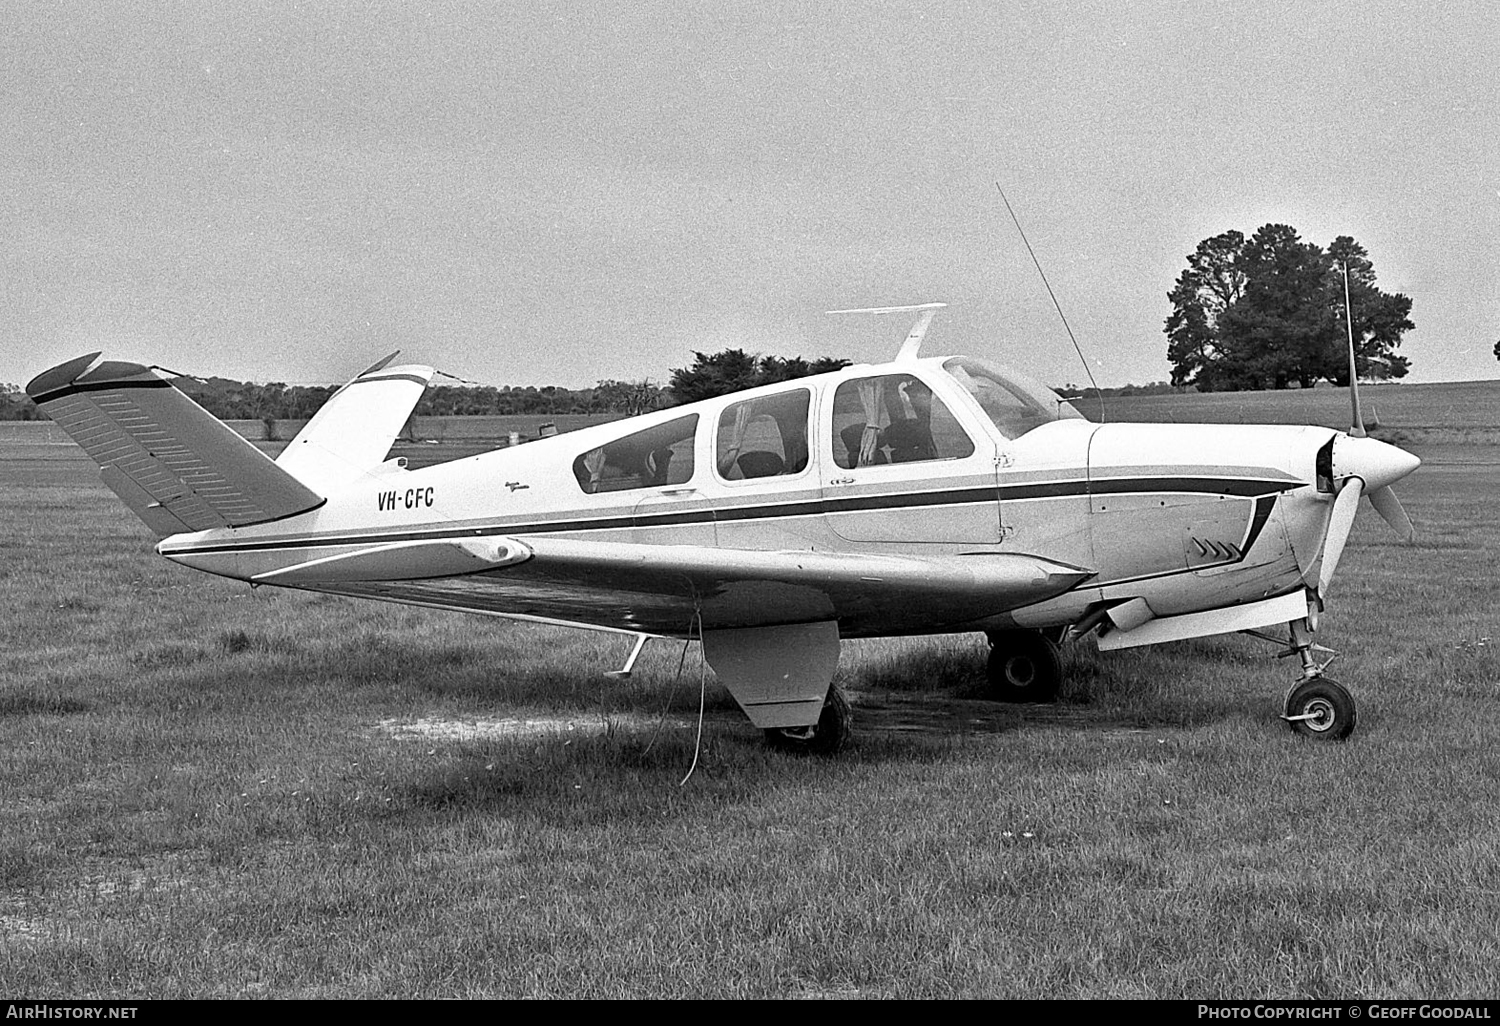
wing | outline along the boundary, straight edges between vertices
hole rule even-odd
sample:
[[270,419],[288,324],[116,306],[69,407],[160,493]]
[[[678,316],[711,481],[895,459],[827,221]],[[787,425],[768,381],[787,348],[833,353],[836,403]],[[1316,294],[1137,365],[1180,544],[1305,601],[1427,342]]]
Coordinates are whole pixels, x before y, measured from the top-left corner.
[[543,535],[477,539],[444,539],[375,546],[291,566],[255,577],[256,582],[501,615],[516,615],[656,634],[686,635],[699,615],[702,630],[718,630],[838,620],[842,637],[931,631],[954,627],[1065,592],[1093,576],[1092,571],[1028,555],[987,553],[930,557],[791,551],[763,551],[591,541]]

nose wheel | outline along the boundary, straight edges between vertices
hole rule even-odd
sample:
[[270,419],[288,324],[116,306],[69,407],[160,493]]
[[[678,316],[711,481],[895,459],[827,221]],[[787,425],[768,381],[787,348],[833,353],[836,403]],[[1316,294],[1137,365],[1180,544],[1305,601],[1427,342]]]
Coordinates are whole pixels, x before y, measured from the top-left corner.
[[1301,681],[1292,688],[1286,700],[1283,717],[1294,732],[1304,736],[1335,741],[1347,738],[1356,726],[1356,707],[1353,697],[1343,686],[1330,679],[1319,676]]

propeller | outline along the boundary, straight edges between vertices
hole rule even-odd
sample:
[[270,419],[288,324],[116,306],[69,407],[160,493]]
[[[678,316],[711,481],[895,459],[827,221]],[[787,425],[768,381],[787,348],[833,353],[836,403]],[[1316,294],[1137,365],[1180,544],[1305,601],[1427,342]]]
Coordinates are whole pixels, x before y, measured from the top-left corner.
[[1332,473],[1337,489],[1327,528],[1318,583],[1319,596],[1326,596],[1351,531],[1361,496],[1368,497],[1376,511],[1404,541],[1411,542],[1415,536],[1414,526],[1390,485],[1414,471],[1421,462],[1419,458],[1399,448],[1368,437],[1360,403],[1350,300],[1348,265],[1343,265],[1352,423],[1347,435],[1335,438],[1332,449]]
[[1410,518],[1405,512],[1392,488],[1388,486],[1368,492],[1368,497],[1372,505],[1383,519],[1393,528],[1403,541],[1410,542],[1415,539],[1415,528]]
[[1327,529],[1318,584],[1319,596],[1326,596],[1349,536],[1363,489],[1363,481],[1357,477],[1351,477],[1345,481],[1336,496]]
[[1372,438],[1351,435],[1334,437],[1332,449],[1333,474],[1337,489],[1327,528],[1318,585],[1319,594],[1325,596],[1350,533],[1361,496],[1367,497],[1378,513],[1405,542],[1414,539],[1414,527],[1391,487],[1393,483],[1405,477],[1420,465],[1419,458],[1399,448]]

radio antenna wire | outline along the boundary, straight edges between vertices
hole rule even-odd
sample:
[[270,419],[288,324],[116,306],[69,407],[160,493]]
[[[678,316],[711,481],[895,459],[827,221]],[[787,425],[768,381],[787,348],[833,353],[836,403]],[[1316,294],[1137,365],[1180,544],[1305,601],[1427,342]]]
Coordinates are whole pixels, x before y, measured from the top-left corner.
[[1104,397],[1095,380],[1087,359],[1084,355],[1052,288],[1018,218],[998,181],[996,187],[1009,214],[1038,272],[1080,360],[1099,401],[1100,411],[1100,423],[1105,422],[1105,408]]

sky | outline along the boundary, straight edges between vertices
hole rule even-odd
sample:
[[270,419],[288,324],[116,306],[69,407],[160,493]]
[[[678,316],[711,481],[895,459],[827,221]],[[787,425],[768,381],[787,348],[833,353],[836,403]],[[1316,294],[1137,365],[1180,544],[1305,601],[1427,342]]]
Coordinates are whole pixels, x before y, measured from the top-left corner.
[[844,308],[946,301],[924,350],[992,357],[1058,386],[1088,378],[999,194],[1008,196],[1100,386],[1166,380],[1167,294],[1200,240],[1283,222],[1322,247],[1348,234],[1368,249],[1382,289],[1411,296],[1416,327],[1401,344],[1416,382],[1500,378],[1493,348],[1500,335],[1500,74],[1500,5],[1484,2],[1113,0],[877,3],[741,2],[230,3],[9,1],[0,35],[0,381],[22,383],[53,364],[92,351],[199,375],[305,384],[345,380],[390,351],[480,384],[586,386],[605,379],[664,381],[700,350],[887,360],[911,323],[902,317],[828,316]]

